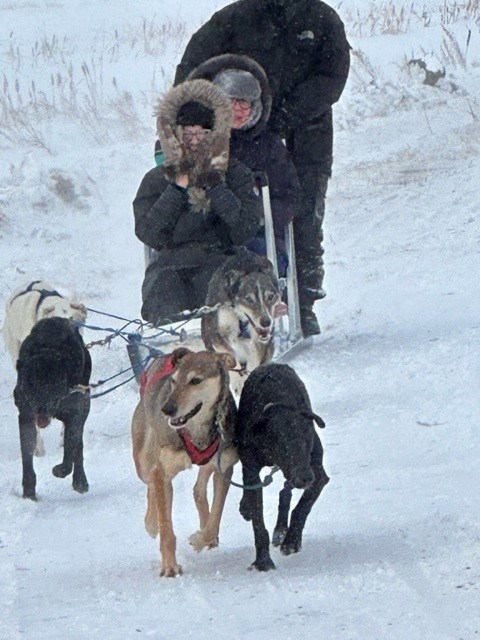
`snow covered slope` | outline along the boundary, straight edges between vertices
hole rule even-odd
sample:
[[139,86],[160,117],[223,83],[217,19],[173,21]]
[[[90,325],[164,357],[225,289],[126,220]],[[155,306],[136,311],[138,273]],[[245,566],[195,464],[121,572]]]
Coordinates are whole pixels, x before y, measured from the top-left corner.
[[[399,2],[369,4],[347,0],[340,5],[354,50],[352,74],[344,97],[336,109],[335,161],[326,217],[326,298],[317,308],[324,333],[291,362],[309,389],[315,410],[325,419],[325,465],[331,479],[307,522],[302,553],[288,557],[272,552],[278,571],[262,574],[245,570],[254,559],[253,533],[238,513],[239,489],[230,489],[218,549],[196,555],[186,541],[197,525],[191,491],[196,471],[183,472],[175,481],[174,518],[183,577],[173,580],[158,578],[158,544],[144,532],[145,489],[133,470],[129,430],[138,391],[132,384],[93,402],[85,437],[85,464],[91,492],[80,496],[50,472],[61,456],[59,427],[55,423],[46,432],[47,457],[35,460],[40,502],[23,501],[16,411],[11,394],[16,376],[2,344],[0,348],[0,636],[1,640],[177,638],[259,640],[273,635],[278,640],[322,637],[327,639],[466,640],[480,634],[479,382],[480,310],[480,189],[480,40],[478,3],[418,6]],[[168,83],[189,34],[224,1],[152,2],[75,1],[0,0],[0,55],[5,73],[0,101],[0,324],[10,292],[24,282],[43,277],[61,289],[74,292],[89,306],[131,317],[138,317],[143,266],[142,248],[134,236],[131,202],[142,176],[152,164],[153,104]],[[110,348],[93,348],[94,381],[128,366],[123,344],[114,342]],[[407,62],[424,56],[446,67],[446,77],[433,87],[422,84],[423,72]],[[273,527],[280,478],[263,493],[268,523]]]

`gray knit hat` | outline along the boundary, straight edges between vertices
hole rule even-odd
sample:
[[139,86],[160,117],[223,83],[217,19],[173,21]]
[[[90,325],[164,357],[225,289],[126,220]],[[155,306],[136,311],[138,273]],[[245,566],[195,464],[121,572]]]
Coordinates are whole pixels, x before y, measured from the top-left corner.
[[220,71],[213,79],[213,83],[225,92],[231,98],[252,102],[252,107],[250,119],[241,129],[249,129],[255,125],[260,118],[262,113],[261,90],[260,84],[253,74],[244,70],[232,68]]

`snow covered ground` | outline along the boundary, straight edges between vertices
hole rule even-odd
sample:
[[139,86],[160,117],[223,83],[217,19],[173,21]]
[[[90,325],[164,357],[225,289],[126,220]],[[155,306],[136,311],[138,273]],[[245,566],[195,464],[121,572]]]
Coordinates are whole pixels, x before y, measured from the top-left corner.
[[[225,509],[219,549],[195,555],[186,540],[197,527],[191,490],[196,471],[183,472],[175,483],[174,518],[183,577],[173,580],[158,578],[158,546],[144,531],[145,488],[136,476],[131,456],[130,421],[138,393],[132,384],[93,402],[84,437],[90,493],[80,496],[50,472],[61,456],[59,427],[55,423],[46,432],[47,456],[35,461],[40,502],[23,501],[16,412],[11,395],[16,376],[2,344],[0,348],[0,636],[2,640],[175,638],[262,639],[273,635],[279,640],[319,637],[330,639],[466,640],[480,635],[479,381],[480,313],[480,40],[478,3],[424,4],[396,2],[368,4],[347,0],[340,5],[354,49],[352,75],[336,114],[335,166],[328,199],[326,226],[327,298],[317,305],[323,333],[291,362],[309,388],[315,409],[328,424],[321,434],[330,481],[307,522],[302,553],[288,557],[272,552],[278,571],[262,574],[245,570],[254,558],[252,527],[238,515],[239,490],[232,488]],[[9,294],[21,283],[43,277],[62,290],[73,291],[89,306],[130,317],[139,316],[143,252],[133,233],[132,199],[143,174],[151,166],[154,99],[167,87],[188,35],[223,2],[147,2],[58,0],[0,0],[0,56],[4,73],[0,112],[0,324]],[[95,381],[128,366],[124,346],[92,349]],[[446,65],[446,77],[433,88],[422,84],[423,72],[407,61],[424,56],[430,64]],[[264,492],[267,521],[274,526],[279,479]]]

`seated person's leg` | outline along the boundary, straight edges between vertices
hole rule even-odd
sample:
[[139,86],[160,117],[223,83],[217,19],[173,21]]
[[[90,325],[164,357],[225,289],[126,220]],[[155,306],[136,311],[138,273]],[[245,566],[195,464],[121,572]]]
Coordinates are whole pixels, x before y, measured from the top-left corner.
[[191,271],[190,280],[190,284],[191,288],[189,296],[195,304],[197,309],[205,305],[210,281],[212,276],[216,269],[222,265],[229,256],[222,254],[210,254],[208,264],[204,264],[200,268]]
[[[251,251],[260,255],[267,256],[266,245],[266,241],[264,237],[257,237],[247,243],[246,247]],[[286,276],[286,272],[288,265],[288,259],[287,254],[283,251],[279,251],[277,247],[277,262],[279,277],[282,278]]]
[[142,288],[142,297],[143,303],[141,312],[142,318],[151,323],[158,326],[182,319],[182,313],[188,306],[189,296],[189,292],[181,273],[172,269],[168,269],[155,270],[153,263],[147,270]]

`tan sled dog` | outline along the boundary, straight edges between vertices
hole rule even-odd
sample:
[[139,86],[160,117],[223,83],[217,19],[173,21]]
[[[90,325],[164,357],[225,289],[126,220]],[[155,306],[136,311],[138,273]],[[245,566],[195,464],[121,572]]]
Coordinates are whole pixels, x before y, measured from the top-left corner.
[[[174,577],[182,572],[176,558],[176,539],[172,525],[173,478],[180,472],[197,463],[200,468],[194,491],[194,496],[200,520],[200,529],[189,538],[190,544],[198,551],[205,547],[212,548],[217,546],[221,517],[234,465],[238,459],[236,450],[232,445],[236,415],[236,407],[229,388],[229,376],[227,367],[235,366],[232,356],[203,351],[195,353],[185,348],[178,348],[170,355],[157,358],[143,377],[141,399],[134,412],[132,424],[133,455],[138,476],[148,486],[147,497],[148,504],[145,519],[146,530],[153,538],[160,534],[161,576]],[[210,511],[207,496],[207,483],[213,473],[214,500]],[[221,473],[218,468],[219,447],[221,447]]]

